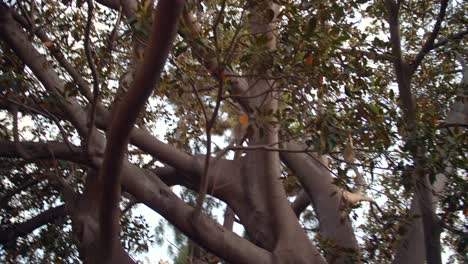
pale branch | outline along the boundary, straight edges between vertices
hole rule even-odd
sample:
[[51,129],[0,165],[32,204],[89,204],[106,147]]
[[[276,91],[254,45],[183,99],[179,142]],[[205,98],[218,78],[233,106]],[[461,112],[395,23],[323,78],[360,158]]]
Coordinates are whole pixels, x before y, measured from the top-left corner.
[[59,218],[66,217],[66,210],[65,205],[61,205],[56,207],[51,208],[39,214],[24,222],[17,224],[11,226],[6,228],[0,229],[0,244],[6,245],[13,242],[18,238],[29,234],[38,228],[50,223]]
[[[425,263],[426,254],[425,249],[425,243],[424,226],[422,222],[420,201],[416,196],[413,199],[408,217],[411,220],[407,223],[402,224],[405,230],[407,230],[397,246],[396,250],[395,257],[392,263],[396,264],[405,263]],[[434,199],[431,205],[435,210],[440,199],[440,196],[443,192],[447,183],[447,177],[442,174],[436,175],[436,180],[431,187],[431,191],[434,195]],[[434,230],[434,232],[439,232],[438,230]]]
[[[281,152],[281,158],[286,165],[297,175],[302,184],[304,190],[308,195],[319,221],[320,233],[322,238],[333,242],[339,247],[346,248],[355,254],[359,254],[359,247],[348,216],[342,214],[342,192],[334,183],[333,178],[328,170],[318,159],[314,159],[304,153],[299,153]],[[345,252],[337,253],[330,249],[325,251],[327,259],[335,258],[336,263],[343,263],[351,257]],[[298,143],[292,142],[288,144],[287,148],[292,150],[305,148]]]
[[440,10],[438,14],[437,19],[434,25],[434,27],[431,33],[423,45],[423,46],[419,52],[416,56],[415,60],[411,63],[410,68],[411,66],[411,72],[414,73],[424,58],[424,57],[429,51],[433,49],[434,43],[438,35],[441,28],[441,25],[445,17],[446,11],[448,4],[449,0],[442,0],[440,6]]
[[[407,217],[411,220],[407,223],[403,223],[402,226],[406,231],[404,235],[399,242],[397,246],[395,255],[394,259],[392,263],[397,264],[408,263],[421,264],[425,263],[425,247],[423,242],[424,240],[424,232],[420,218],[420,211],[417,199],[413,199],[411,207],[409,216]],[[376,220],[379,217],[374,216]]]
[[227,149],[224,150],[243,151],[249,151],[262,150],[276,152],[280,152],[299,153],[315,153],[319,152],[317,150],[313,150],[308,147],[306,147],[302,149],[292,149],[284,148],[272,147],[282,142],[275,142],[275,143],[259,145],[239,146],[235,146],[231,145],[225,148]]
[[197,225],[192,224],[192,218],[195,209],[185,203],[175,194],[157,177],[147,177],[147,174],[137,167],[126,162],[122,172],[122,183],[124,188],[139,201],[143,203],[160,214],[191,239],[211,252],[227,261],[231,263],[271,263],[273,257],[268,251],[256,246],[250,242],[218,224],[203,214],[201,214]]
[[[210,169],[210,174],[214,177],[209,177],[207,183],[207,190],[210,190],[209,194],[229,204],[236,201],[242,192],[242,187],[237,172],[239,164],[236,164],[235,161],[212,158]],[[159,167],[149,170],[158,176],[164,183],[170,186],[175,185],[180,185],[188,188],[198,193],[202,174],[198,173],[185,173],[168,166],[164,167]],[[195,157],[199,162],[201,164],[205,157],[205,155],[199,155]]]
[[102,168],[100,174],[100,184],[103,194],[100,206],[101,239],[102,243],[105,247],[103,257],[106,259],[118,241],[118,236],[120,228],[120,212],[119,208],[120,192],[120,174],[122,167],[122,163],[129,138],[130,133],[132,129],[140,111],[153,91],[154,86],[158,81],[171,47],[173,39],[175,35],[178,18],[183,6],[184,1],[160,0],[157,6],[150,39],[150,46],[146,49],[143,63],[137,72],[134,82],[123,100],[118,106],[114,117],[111,123],[108,135]]

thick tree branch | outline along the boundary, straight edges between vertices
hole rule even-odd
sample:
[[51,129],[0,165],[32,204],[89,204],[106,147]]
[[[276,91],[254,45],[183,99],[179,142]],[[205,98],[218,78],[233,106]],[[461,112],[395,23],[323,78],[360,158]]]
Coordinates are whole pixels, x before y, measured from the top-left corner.
[[0,244],[5,244],[14,242],[18,237],[24,236],[30,233],[36,229],[53,221],[58,218],[66,216],[66,212],[65,205],[61,205],[47,210],[22,223],[16,224],[10,227],[0,230]]
[[[197,165],[199,165],[192,157],[182,152],[171,146],[160,141],[146,131],[135,127],[130,134],[130,143],[138,147],[149,154],[157,158],[161,161],[170,165],[182,171],[192,173],[197,173],[202,169]],[[82,93],[91,102],[93,97],[88,85],[76,70],[64,57],[56,44],[49,47],[48,48],[57,60],[67,71],[77,83]],[[104,108],[101,104],[97,104],[97,108],[96,125],[102,129],[107,129],[111,120],[111,115],[109,111]],[[44,42],[50,41],[43,29],[38,29],[36,32],[37,36]],[[23,26],[27,26],[27,21],[19,15],[15,15],[15,19],[21,22]],[[84,121],[85,119],[80,120]]]
[[401,46],[400,29],[399,20],[398,22],[399,16],[399,7],[395,0],[385,0],[385,4],[387,9],[388,15],[387,19],[389,24],[390,32],[390,38],[392,49],[392,53],[393,57],[399,60],[401,60],[402,56]]
[[[406,232],[398,245],[393,262],[394,264],[413,263],[411,264],[425,263],[426,256],[424,242],[425,241],[423,225],[421,217],[421,209],[417,197],[414,197],[412,203],[409,216],[409,222],[405,226]],[[431,191],[435,194],[432,207],[436,208],[437,204],[440,200],[439,197],[442,193],[445,187],[448,178],[442,174],[436,176],[436,182],[434,183]]]
[[[342,212],[344,202],[342,196],[342,192],[333,182],[330,172],[321,164],[318,161],[303,153],[281,152],[281,158],[286,164],[299,178],[312,203],[314,209],[319,221],[320,233],[322,239],[330,242],[336,247],[332,248],[325,248],[326,256],[329,261],[333,259],[337,263],[344,263],[358,257],[359,253],[359,246],[356,239],[348,216]],[[297,143],[288,143],[287,149],[301,149],[305,147]]]
[[236,235],[202,214],[196,226],[192,222],[192,216],[195,209],[187,205],[179,198],[157,177],[150,177],[141,169],[126,162],[123,168],[122,175],[122,183],[124,188],[139,201],[151,208],[160,214],[191,239],[211,252],[231,263],[271,263],[272,257],[270,253],[256,246],[247,240]]
[[[417,128],[417,112],[415,99],[411,90],[411,79],[414,72],[405,60],[402,53],[398,10],[399,6],[394,0],[385,0],[388,14],[388,18],[390,29],[390,40],[392,47],[392,55],[400,59],[394,63],[395,74],[398,86],[405,125],[402,131],[406,131],[402,135],[403,139],[410,147],[410,152],[416,168],[412,176],[416,196],[421,210],[424,229],[425,244],[426,250],[426,259],[429,264],[440,264],[441,260],[440,229],[438,225],[437,215],[432,207],[432,201],[431,184],[424,170],[424,167],[423,146],[419,146],[416,141],[418,133]],[[434,39],[437,36],[440,25],[436,23]],[[434,40],[428,39],[427,45],[430,49]],[[445,12],[443,9],[447,7],[441,5],[442,20]]]
[[120,214],[119,210],[120,192],[120,172],[125,151],[127,147],[128,139],[130,133],[133,127],[139,112],[144,106],[160,76],[162,70],[170,50],[175,33],[178,19],[184,3],[183,1],[160,0],[156,9],[156,13],[151,34],[150,43],[149,47],[145,50],[145,57],[143,63],[137,73],[135,81],[122,102],[118,107],[115,115],[110,126],[102,168],[100,177],[103,196],[101,201],[100,212],[101,234],[102,244],[109,247],[104,249],[105,254],[110,253],[115,245],[117,245],[120,226]]
[[80,148],[74,146],[71,151],[68,145],[63,143],[57,142],[48,142],[44,143],[34,142],[22,142],[16,143],[12,141],[0,140],[0,156],[8,158],[22,158],[26,160],[31,160],[50,159],[54,158],[58,159],[67,160],[83,164],[86,164],[86,156],[81,153]]

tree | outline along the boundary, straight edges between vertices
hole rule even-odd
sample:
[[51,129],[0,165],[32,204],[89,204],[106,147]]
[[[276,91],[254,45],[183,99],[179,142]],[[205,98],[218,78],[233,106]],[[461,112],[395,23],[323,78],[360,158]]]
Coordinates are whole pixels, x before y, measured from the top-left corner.
[[[210,263],[222,260],[231,263],[442,263],[442,251],[450,250],[451,260],[466,261],[467,235],[463,225],[468,210],[465,178],[468,74],[466,45],[468,4],[457,1],[278,1],[171,1],[99,0],[51,2],[45,1],[5,1],[0,2],[0,36],[2,53],[0,71],[1,141],[0,237],[2,262],[42,262],[135,263],[131,255],[147,250],[150,239],[145,221],[132,213],[134,204],[144,204],[162,216],[188,239],[177,259],[178,263],[185,254],[191,262]],[[227,210],[222,225],[209,213],[214,203]],[[180,185],[192,194],[179,198],[169,186]],[[234,221],[246,229],[243,238],[232,231]],[[215,144],[217,135],[226,140],[222,147]],[[163,139],[155,134],[167,128]]]

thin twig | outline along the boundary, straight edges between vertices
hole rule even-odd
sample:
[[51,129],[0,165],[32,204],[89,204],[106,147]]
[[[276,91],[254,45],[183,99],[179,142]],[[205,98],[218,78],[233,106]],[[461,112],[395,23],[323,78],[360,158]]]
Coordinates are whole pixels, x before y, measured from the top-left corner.
[[[216,53],[216,57],[219,58],[218,54],[219,54],[220,48],[218,43],[217,28],[221,20],[224,13],[225,8],[226,4],[226,0],[223,0],[221,4],[221,8],[216,18],[212,27],[213,32],[215,49]],[[219,59],[218,60],[218,65],[219,63]]]
[[117,37],[122,15],[122,6],[120,6],[118,16],[114,27],[110,34],[107,48],[110,56],[111,58],[111,54],[114,46],[114,43]]
[[207,142],[206,145],[207,150],[205,158],[204,169],[203,175],[201,179],[200,189],[194,213],[194,217],[197,218],[200,216],[202,206],[206,195],[208,182],[208,177],[209,167],[211,156],[211,130],[215,125],[219,109],[221,104],[223,91],[224,91],[224,81],[221,77],[219,80],[219,87],[216,102],[215,108],[211,117],[211,118],[207,124],[206,129]]

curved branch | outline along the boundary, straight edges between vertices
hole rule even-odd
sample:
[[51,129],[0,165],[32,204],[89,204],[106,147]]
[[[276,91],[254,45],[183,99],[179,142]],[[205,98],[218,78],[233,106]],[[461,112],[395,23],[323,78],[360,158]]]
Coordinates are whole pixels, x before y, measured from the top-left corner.
[[[103,244],[109,247],[104,249],[103,253],[109,254],[118,241],[120,213],[119,209],[120,191],[120,173],[129,135],[133,127],[138,114],[146,102],[159,78],[164,65],[170,50],[175,33],[178,19],[183,6],[184,1],[160,0],[156,9],[156,13],[151,34],[150,44],[145,53],[145,57],[142,65],[138,72],[132,87],[128,92],[123,101],[118,107],[110,127],[102,166],[100,183],[103,195],[100,208],[101,237]],[[104,259],[108,256],[104,255]]]
[[26,160],[30,160],[49,159],[54,158],[71,161],[83,164],[86,164],[87,162],[86,156],[81,153],[80,148],[75,146],[71,149],[67,144],[59,142],[48,142],[44,143],[36,142],[16,142],[4,140],[0,140],[0,157],[13,158],[22,158]]
[[186,204],[179,198],[157,177],[152,177],[137,167],[126,161],[122,171],[122,184],[125,190],[138,200],[160,214],[191,239],[214,254],[226,260],[231,263],[271,263],[272,257],[268,251],[256,246],[247,240],[218,224],[202,213],[196,225],[192,223],[194,208]]
[[[171,146],[160,141],[146,131],[135,127],[130,134],[130,143],[138,147],[149,154],[157,158],[161,161],[170,165],[182,171],[192,173],[197,173],[202,169],[197,167],[197,163],[193,161],[192,157],[182,152]],[[67,71],[77,83],[82,93],[87,99],[91,101],[93,96],[87,83],[70,63],[62,55],[58,47],[54,44],[48,48],[57,60]],[[97,105],[96,124],[100,129],[108,129],[111,122],[111,113],[100,104]],[[45,42],[50,40],[43,29],[38,29],[36,33],[40,40]],[[27,26],[27,21],[20,16],[14,14],[16,20],[20,21],[23,26]],[[86,125],[85,119],[81,119],[81,124]]]
[[[309,196],[319,221],[320,233],[323,240],[331,242],[335,246],[331,248],[325,248],[326,256],[328,260],[334,259],[335,263],[345,263],[356,257],[359,253],[359,246],[353,231],[351,223],[347,215],[344,215],[342,211],[343,197],[343,193],[333,182],[333,178],[327,168],[316,160],[304,153],[280,152],[283,161],[299,178],[303,186],[305,191]],[[293,150],[298,149],[302,149],[305,147],[297,143],[292,142],[287,144],[287,148]]]
[[[159,160],[185,173],[193,174],[200,173],[202,168],[199,165],[191,156],[178,150],[174,147],[158,140],[147,131],[134,127],[130,135],[130,143],[138,147],[142,150],[155,157]],[[83,95],[91,101],[92,99],[92,94],[87,84],[80,75],[68,61],[63,56],[56,45],[52,45],[49,49],[58,61],[68,72],[77,83]],[[97,104],[96,124],[99,128],[108,130],[111,119],[111,113],[100,104]],[[72,112],[79,113],[79,119],[75,119],[87,136],[86,121],[86,115],[78,104],[74,98],[67,98],[73,108]],[[43,42],[50,40],[44,30],[40,29],[35,32]],[[49,65],[42,61],[42,56],[35,51],[33,55],[24,55],[30,60],[36,56],[41,58],[38,64]],[[63,83],[52,82],[47,82],[62,90]],[[28,23],[20,16],[15,14],[15,19],[21,22]],[[45,72],[42,77],[52,79],[57,75],[54,72],[49,78]],[[22,46],[29,42],[22,43],[20,41],[14,43]],[[24,34],[19,29],[18,34]],[[11,27],[11,25],[6,25],[6,27]],[[44,70],[48,69],[47,66]]]

